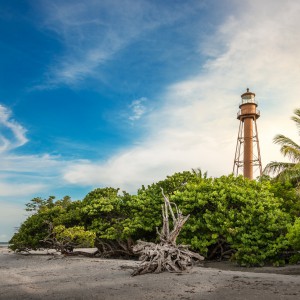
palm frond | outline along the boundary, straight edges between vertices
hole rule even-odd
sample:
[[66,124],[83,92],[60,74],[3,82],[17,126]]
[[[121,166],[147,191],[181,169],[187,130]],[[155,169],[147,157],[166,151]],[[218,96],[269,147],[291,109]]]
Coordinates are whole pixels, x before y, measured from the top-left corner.
[[[280,150],[283,155],[289,158],[289,159],[293,161],[289,163],[285,162],[272,162],[267,165],[264,169],[263,173],[266,175],[272,174],[276,176],[275,178],[283,181],[288,180],[294,184],[300,187],[300,145],[299,145],[291,139],[283,135],[279,135],[274,136],[273,142],[281,146]],[[294,116],[292,116],[292,120],[295,121],[300,133],[300,108],[294,110]]]
[[273,161],[266,165],[263,171],[264,174],[267,175],[273,174],[276,175],[282,172],[286,169],[292,168],[295,164],[296,163],[279,162],[275,162]]
[[300,162],[300,150],[299,150],[287,145],[283,145],[280,150],[282,154],[290,159],[295,163]]
[[[300,107],[299,109],[295,109],[294,112],[295,116],[292,116],[291,118],[296,124],[296,125],[298,128],[300,130]],[[300,132],[299,130],[299,134]]]
[[300,146],[295,142],[291,139],[283,135],[279,134],[275,136],[273,140],[274,143],[283,146],[288,146],[295,149],[300,152]]
[[293,162],[299,162],[300,160],[300,145],[299,145],[291,139],[287,137],[284,135],[279,134],[275,136],[273,140],[274,143],[277,144],[281,145],[281,149],[280,150],[283,155],[293,160]]
[[300,122],[300,108],[294,110],[294,115],[296,116],[292,116],[292,120],[296,119],[295,120],[297,124],[298,123]]
[[290,182],[298,184],[300,181],[300,163],[296,164],[292,167],[291,168],[287,168],[278,174],[277,177],[279,180],[284,181],[289,180]]

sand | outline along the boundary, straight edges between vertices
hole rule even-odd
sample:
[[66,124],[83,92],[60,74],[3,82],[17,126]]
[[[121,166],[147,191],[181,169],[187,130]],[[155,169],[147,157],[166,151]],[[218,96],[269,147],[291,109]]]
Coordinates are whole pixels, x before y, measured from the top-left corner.
[[137,265],[138,261],[120,260],[112,260],[96,258],[78,257],[68,257],[48,255],[43,252],[36,252],[30,255],[22,255],[9,252],[7,248],[0,248],[0,299],[86,299],[191,299],[200,299],[207,300],[214,299],[229,300],[236,299],[262,299],[266,300],[287,299],[300,299],[300,265],[290,266],[279,268],[270,267],[247,269],[238,267],[231,263],[204,263],[200,266],[196,266],[187,273],[181,275],[173,273],[150,274],[134,277],[130,276],[133,267]]

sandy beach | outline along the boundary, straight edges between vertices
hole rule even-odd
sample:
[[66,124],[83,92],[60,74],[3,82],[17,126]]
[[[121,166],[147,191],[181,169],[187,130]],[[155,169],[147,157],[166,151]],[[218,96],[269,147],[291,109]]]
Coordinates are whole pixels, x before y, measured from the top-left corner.
[[2,247],[0,251],[0,299],[104,299],[204,299],[208,300],[213,299],[262,299],[266,300],[287,299],[300,299],[300,265],[277,268],[272,267],[256,268],[249,269],[238,267],[231,263],[205,262],[201,266],[196,266],[187,273],[181,274],[169,273],[153,274],[131,277],[132,268],[137,265],[138,261],[122,260],[114,260],[76,256],[72,257],[64,257],[60,255],[48,255],[43,252],[38,252],[28,255],[15,254]]

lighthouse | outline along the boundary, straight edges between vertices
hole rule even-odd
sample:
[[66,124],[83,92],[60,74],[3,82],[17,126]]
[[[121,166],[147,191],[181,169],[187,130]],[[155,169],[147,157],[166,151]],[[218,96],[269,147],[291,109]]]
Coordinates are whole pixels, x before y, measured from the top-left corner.
[[258,135],[257,123],[256,120],[260,117],[260,113],[257,109],[258,104],[255,99],[255,93],[249,91],[248,87],[246,92],[241,95],[241,102],[239,106],[239,110],[237,114],[237,118],[239,121],[239,127],[236,148],[233,168],[233,172],[236,176],[242,173],[245,178],[253,179],[254,173],[258,172],[258,175],[262,175],[262,168]]

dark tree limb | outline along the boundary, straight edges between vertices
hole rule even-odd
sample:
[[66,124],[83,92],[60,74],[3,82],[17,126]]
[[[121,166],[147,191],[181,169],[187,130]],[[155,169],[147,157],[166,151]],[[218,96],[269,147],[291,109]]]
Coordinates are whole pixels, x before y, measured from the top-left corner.
[[95,244],[99,251],[97,255],[101,257],[125,257],[127,258],[135,256],[133,252],[132,247],[134,243],[131,239],[125,240],[127,241],[115,240],[101,239],[97,238]]
[[76,244],[75,244],[70,240],[65,238],[63,239],[58,240],[56,236],[56,234],[54,230],[54,226],[52,222],[46,221],[44,222],[48,224],[48,235],[41,241],[49,245],[49,248],[54,249],[57,251],[62,253],[63,254],[68,254],[72,253],[74,248],[75,248]]

